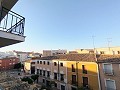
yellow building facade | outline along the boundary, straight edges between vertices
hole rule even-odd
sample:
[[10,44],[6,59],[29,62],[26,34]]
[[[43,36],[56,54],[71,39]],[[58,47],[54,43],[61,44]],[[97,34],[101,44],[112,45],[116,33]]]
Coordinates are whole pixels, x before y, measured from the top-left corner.
[[98,72],[97,63],[93,62],[87,62],[73,61],[69,61],[67,64],[67,69],[68,67],[67,73],[68,77],[67,75],[68,86],[68,90],[76,90],[78,88],[83,88],[81,87],[90,88],[92,90],[99,90],[99,85]]
[[48,60],[38,59],[34,60],[35,64],[35,74],[39,74],[39,81],[40,83],[44,83],[46,86],[49,85],[50,82],[53,81],[55,82],[55,87],[60,90],[80,90],[77,88],[90,88],[90,90],[100,90],[99,85],[100,87],[99,81],[98,66],[96,62],[95,55],[93,54],[66,54],[64,55],[60,55],[55,59]]

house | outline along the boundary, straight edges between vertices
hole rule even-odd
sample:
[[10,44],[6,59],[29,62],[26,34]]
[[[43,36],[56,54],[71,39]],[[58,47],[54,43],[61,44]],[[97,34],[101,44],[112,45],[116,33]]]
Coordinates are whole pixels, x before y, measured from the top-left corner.
[[9,70],[13,69],[15,64],[19,63],[19,59],[15,57],[8,57],[0,59],[0,71]]

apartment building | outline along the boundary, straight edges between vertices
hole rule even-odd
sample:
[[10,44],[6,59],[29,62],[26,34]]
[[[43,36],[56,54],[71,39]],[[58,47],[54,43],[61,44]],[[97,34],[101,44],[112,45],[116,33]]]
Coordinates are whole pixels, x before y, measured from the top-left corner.
[[29,52],[17,51],[14,50],[13,52],[16,53],[17,57],[19,58],[21,63],[25,61],[26,60],[30,59],[34,57],[41,57],[42,54],[33,52]]
[[95,48],[95,53],[98,54],[106,54],[113,55],[120,54],[120,47],[106,47],[102,48]]
[[90,89],[95,90],[99,90],[99,80],[98,75],[99,77],[98,72],[98,67],[96,61],[95,55],[93,54],[68,54],[66,55],[62,55],[58,58],[60,59],[63,58],[67,60],[63,60],[66,62],[66,66],[64,67],[67,67],[67,81],[66,79],[67,83],[67,89],[64,90],[77,90],[79,88]]
[[0,59],[0,71],[9,70],[14,68],[14,65],[18,63],[19,61],[19,59],[15,57],[8,57]]
[[25,18],[22,16],[16,13],[17,12],[10,11],[12,7],[16,4],[18,0],[0,0],[0,48],[6,46],[18,43],[23,42],[25,41],[24,30]]
[[53,56],[61,54],[66,54],[67,52],[67,50],[63,50],[60,49],[56,50],[43,50],[43,57],[49,56]]
[[48,57],[43,57],[32,60],[31,65],[31,74],[38,74],[40,75],[39,79],[39,83],[43,83],[47,86],[50,86],[51,82],[53,83],[54,81],[54,87],[55,87],[60,90],[76,90],[81,87],[86,88],[91,88],[93,90],[99,90],[99,82],[98,67],[96,61],[95,55],[93,54],[62,54],[64,55],[60,55],[52,57],[46,58]]
[[101,90],[120,90],[120,84],[119,86],[120,82],[120,55],[97,55],[98,62],[97,60],[99,67],[100,76]]

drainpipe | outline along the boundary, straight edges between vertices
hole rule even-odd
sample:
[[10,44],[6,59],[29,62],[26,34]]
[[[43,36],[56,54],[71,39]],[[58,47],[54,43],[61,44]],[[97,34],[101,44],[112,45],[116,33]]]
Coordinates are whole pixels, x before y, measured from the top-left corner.
[[58,80],[60,80],[60,72],[59,69],[60,71],[59,66],[59,60],[58,62]]
[[77,81],[77,89],[78,87],[78,63],[80,63],[76,61],[76,69]]
[[[98,77],[99,89],[99,90],[103,90],[101,88],[101,82],[99,69],[99,64],[97,62],[97,67]],[[94,52],[96,63],[97,61],[96,52],[95,54]]]

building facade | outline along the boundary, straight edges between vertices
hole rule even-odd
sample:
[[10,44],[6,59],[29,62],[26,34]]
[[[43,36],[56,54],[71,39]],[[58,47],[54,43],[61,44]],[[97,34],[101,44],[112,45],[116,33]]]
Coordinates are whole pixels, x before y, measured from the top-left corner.
[[43,57],[49,56],[53,56],[61,54],[66,54],[67,52],[67,50],[63,50],[59,49],[60,50],[43,50]]
[[60,90],[77,90],[79,88],[84,88],[88,89],[89,88],[93,90],[100,90],[99,78],[98,71],[98,66],[96,62],[95,55],[93,54],[66,54],[62,55],[58,55],[56,58],[48,59],[36,59],[32,60],[31,65],[31,74],[39,74],[39,83],[42,83],[46,85],[46,86],[50,86],[51,83],[54,83],[54,87],[55,87]]
[[6,58],[0,59],[0,71],[9,70],[13,69],[15,64],[17,64],[19,61],[19,59],[15,57],[10,57]]
[[120,90],[120,84],[119,86],[120,80],[119,81],[120,75],[120,55],[99,55],[97,56],[98,58],[98,62],[99,68],[100,76],[101,90]]
[[119,55],[120,53],[120,47],[105,47],[103,48],[95,48],[95,53],[98,54],[102,54],[113,55],[117,55],[115,54]]

